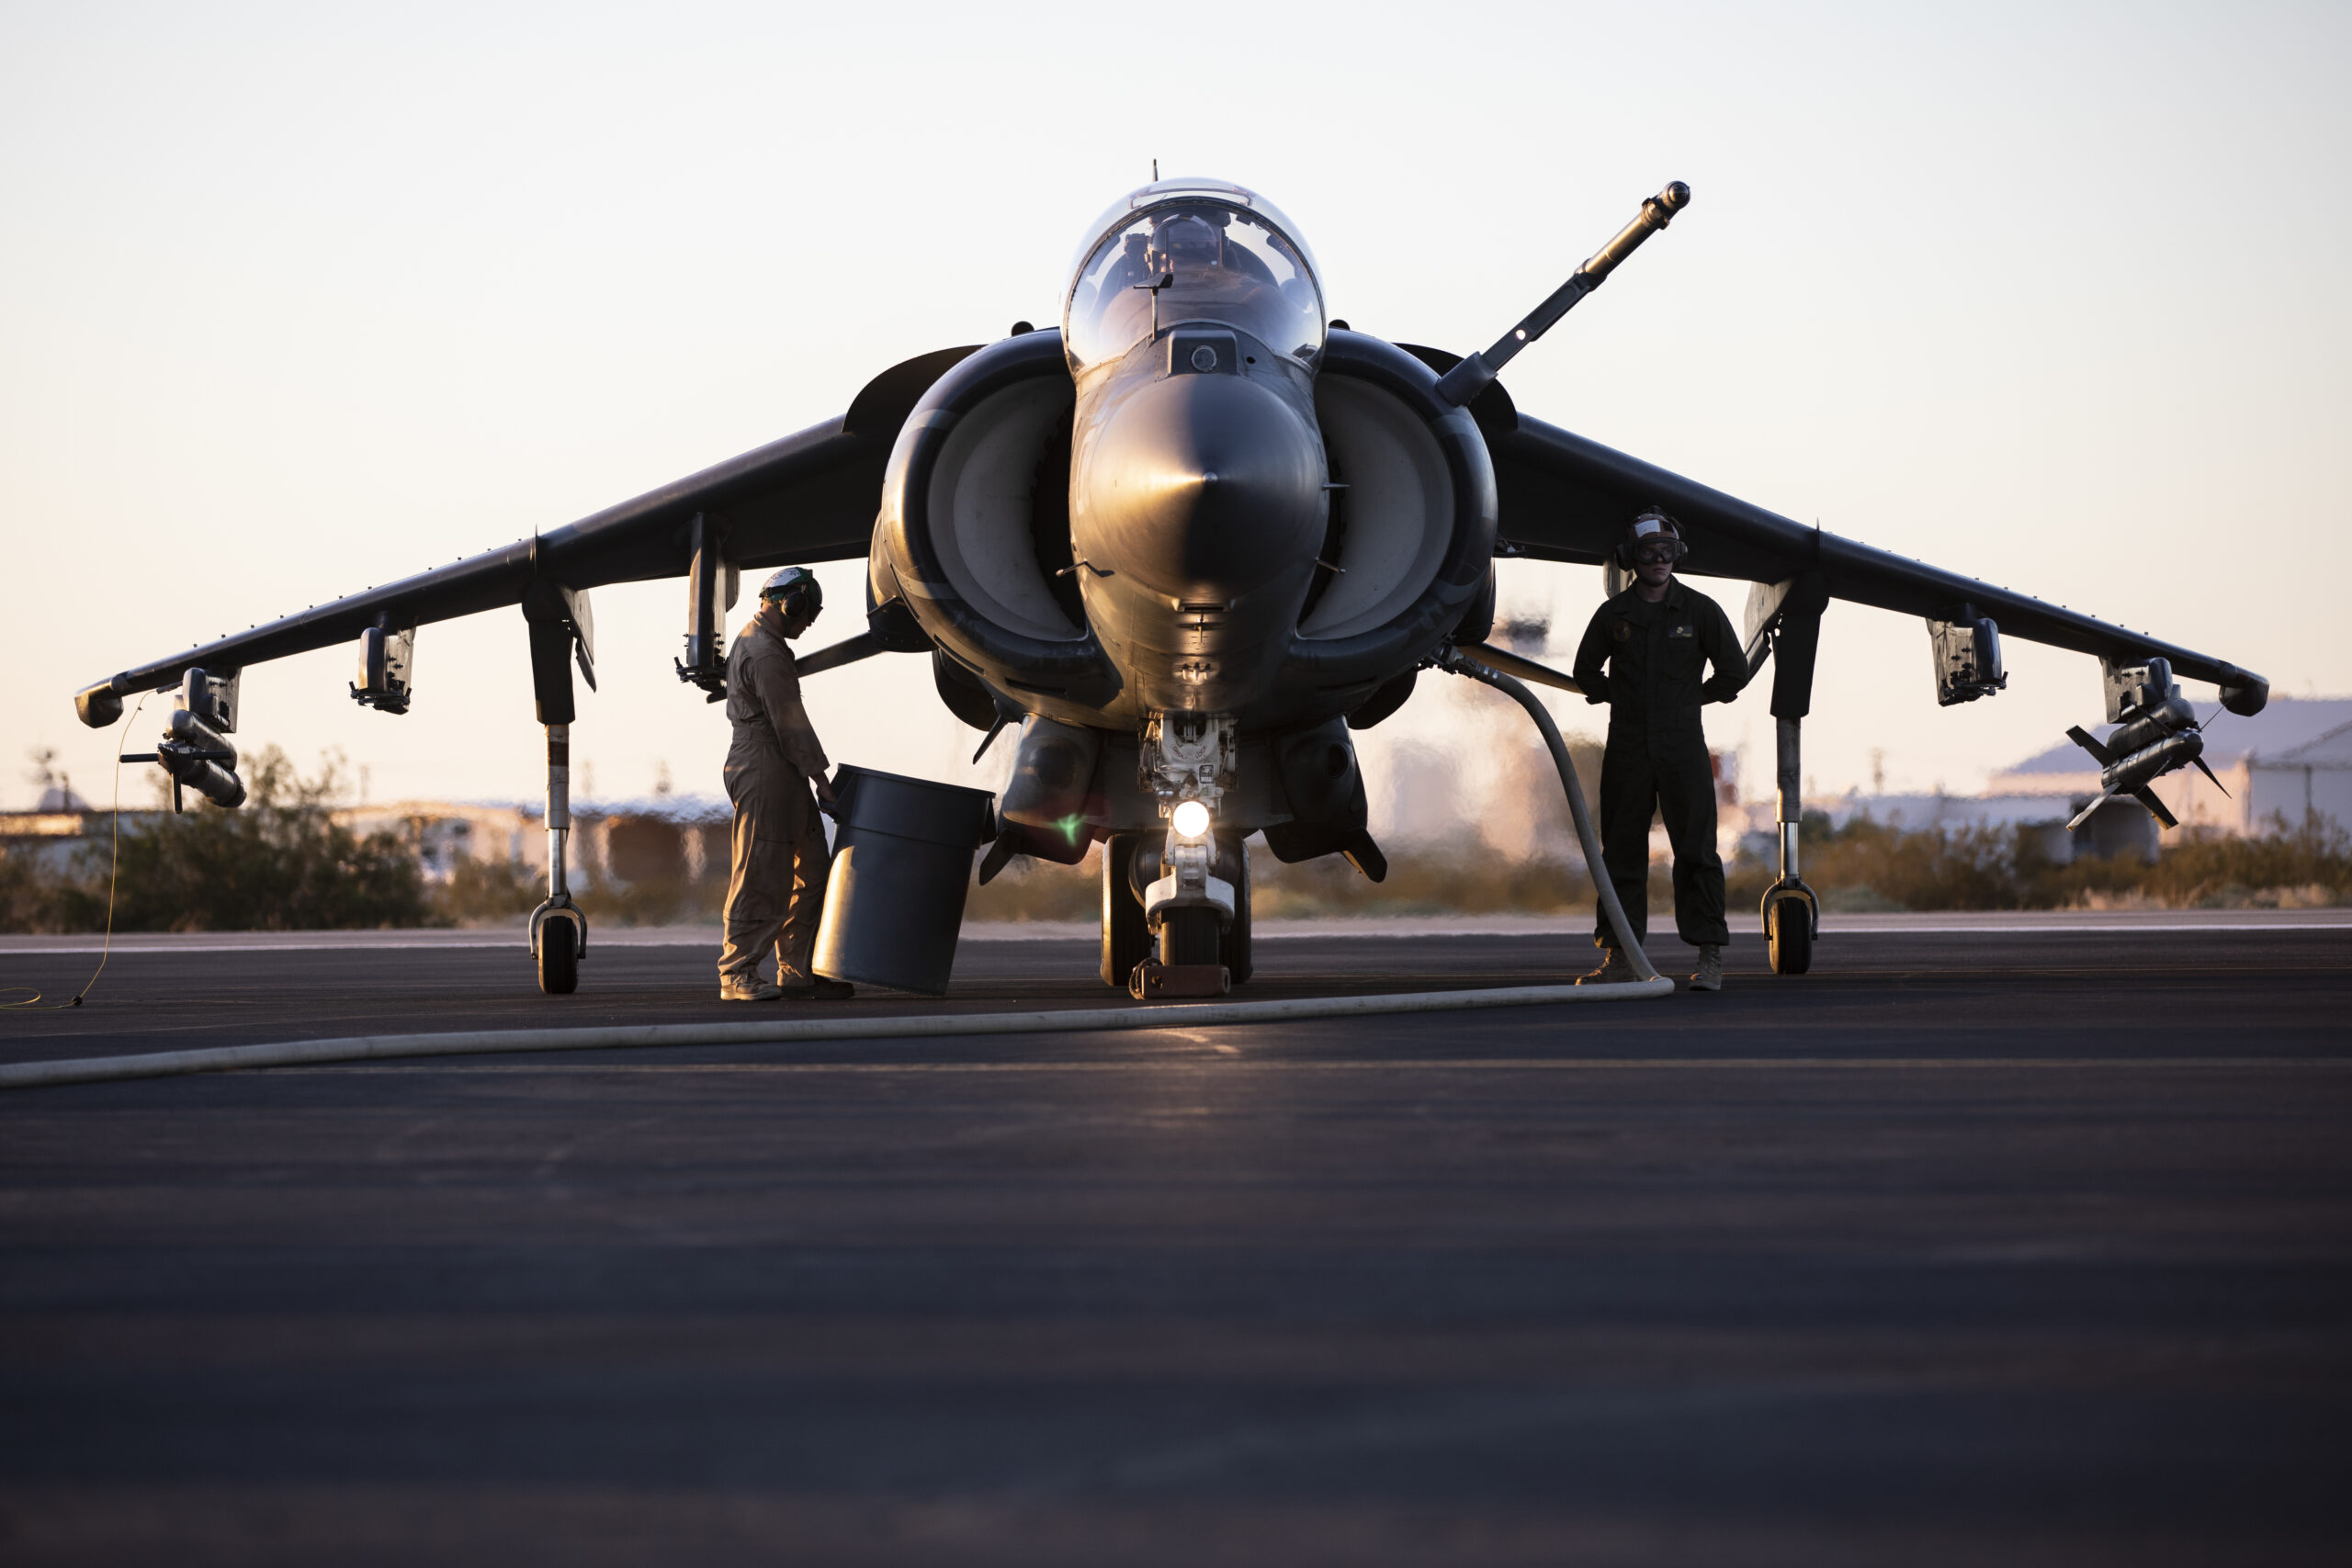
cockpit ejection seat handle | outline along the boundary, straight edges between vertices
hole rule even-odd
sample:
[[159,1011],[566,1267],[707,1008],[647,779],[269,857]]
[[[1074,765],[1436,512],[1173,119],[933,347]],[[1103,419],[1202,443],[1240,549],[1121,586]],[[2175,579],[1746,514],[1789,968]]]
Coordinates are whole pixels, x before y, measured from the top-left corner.
[[1474,354],[1455,366],[1438,380],[1438,393],[1455,407],[1465,406],[1495,380],[1501,368],[1521,350],[1542,336],[1654,232],[1664,229],[1690,198],[1690,186],[1677,180],[1645,201],[1636,217],[1580,266],[1569,278],[1519,324],[1482,354]]

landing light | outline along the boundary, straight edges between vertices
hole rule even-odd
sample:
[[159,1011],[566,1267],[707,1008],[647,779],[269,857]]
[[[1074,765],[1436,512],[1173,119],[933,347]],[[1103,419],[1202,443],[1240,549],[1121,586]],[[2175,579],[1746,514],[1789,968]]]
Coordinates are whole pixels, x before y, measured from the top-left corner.
[[1172,826],[1179,836],[1187,839],[1200,839],[1209,830],[1210,814],[1207,807],[1199,800],[1184,800],[1175,806],[1172,815]]

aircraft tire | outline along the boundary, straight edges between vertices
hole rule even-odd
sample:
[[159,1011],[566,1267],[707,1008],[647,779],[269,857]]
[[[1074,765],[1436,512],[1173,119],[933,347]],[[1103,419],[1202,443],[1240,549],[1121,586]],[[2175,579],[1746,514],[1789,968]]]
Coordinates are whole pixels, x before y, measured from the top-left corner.
[[1804,975],[1809,970],[1812,946],[1810,918],[1802,902],[1792,898],[1775,903],[1767,917],[1767,937],[1770,966],[1777,975]]
[[578,980],[578,932],[572,921],[567,919],[550,919],[542,926],[538,947],[538,978],[541,990],[548,995],[568,995],[576,991]]
[[1170,908],[1162,911],[1160,964],[1172,967],[1218,964],[1221,961],[1221,951],[1224,942],[1216,909],[1205,906]]
[[1235,891],[1235,908],[1232,922],[1220,939],[1220,957],[1234,985],[1245,983],[1250,977],[1253,968],[1252,953],[1250,887],[1246,857],[1236,855],[1241,861],[1233,881]]
[[1100,977],[1105,985],[1125,991],[1136,966],[1152,954],[1153,938],[1146,924],[1144,908],[1131,888],[1130,871],[1140,833],[1113,833],[1105,841],[1102,875],[1102,901]]

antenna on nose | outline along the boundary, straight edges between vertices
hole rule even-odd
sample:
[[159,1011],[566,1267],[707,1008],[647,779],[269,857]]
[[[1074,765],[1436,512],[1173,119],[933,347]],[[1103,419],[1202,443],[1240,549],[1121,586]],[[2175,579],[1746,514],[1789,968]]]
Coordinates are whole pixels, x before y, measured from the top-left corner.
[[1159,180],[1159,163],[1155,156],[1151,161],[1152,175],[1151,175],[1152,183],[1157,184]]

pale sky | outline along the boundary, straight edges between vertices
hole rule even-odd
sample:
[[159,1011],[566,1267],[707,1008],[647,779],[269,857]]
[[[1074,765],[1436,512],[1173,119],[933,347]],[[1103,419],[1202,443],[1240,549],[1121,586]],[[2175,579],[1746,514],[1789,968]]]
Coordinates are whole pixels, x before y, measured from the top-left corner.
[[[1080,231],[1151,168],[1238,180],[1288,210],[1319,254],[1331,313],[1382,336],[1472,349],[1513,322],[1670,177],[1691,183],[1693,206],[1504,378],[1521,409],[1798,519],[2159,634],[2265,672],[2282,694],[2352,692],[2337,592],[2352,564],[2352,306],[2346,302],[2352,7],[2311,6],[37,6],[0,7],[0,520],[13,606],[0,620],[0,805],[29,805],[23,751],[48,743],[101,805],[117,740],[74,720],[72,692],[130,664],[568,521],[841,412],[869,378],[902,357],[1051,320]],[[356,709],[345,648],[249,670],[240,741],[345,750],[375,797],[536,797],[543,783],[522,620],[511,610],[420,632],[415,711],[397,718]],[[2096,661],[2009,640],[2007,694],[1939,711],[1918,622],[1842,604],[1826,619],[1807,768],[1824,790],[1864,780],[1882,748],[1888,787],[1964,790],[2099,714]],[[681,582],[595,591],[600,673],[573,736],[598,795],[718,787],[725,722],[671,674],[684,621]],[[810,682],[811,708],[835,759],[954,779],[975,739],[936,704],[924,660],[892,656]],[[1505,603],[1548,609],[1568,643],[1600,597],[1598,571],[1511,564]],[[1708,714],[1717,744],[1770,743],[1762,692]],[[833,606],[812,643],[857,631],[859,564],[823,570]],[[1745,586],[1698,580],[1737,616]],[[1409,737],[1420,699],[1379,733]]]

